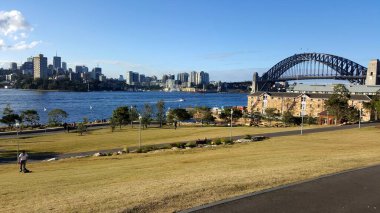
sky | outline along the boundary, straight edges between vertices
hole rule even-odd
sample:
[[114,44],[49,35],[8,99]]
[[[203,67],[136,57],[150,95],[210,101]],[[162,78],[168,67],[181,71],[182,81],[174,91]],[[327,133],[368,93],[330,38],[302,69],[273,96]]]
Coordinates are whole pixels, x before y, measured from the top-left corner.
[[176,74],[180,72],[205,71],[209,73],[211,80],[234,81],[249,81],[254,71],[264,72],[280,61],[296,53],[309,52],[316,52],[332,54],[347,58],[367,67],[369,60],[380,57],[380,0],[321,0],[317,1],[297,0],[122,0],[0,0],[0,67],[8,67],[10,62],[24,62],[27,58],[41,53],[48,57],[48,62],[52,64],[52,57],[57,53],[72,69],[76,65],[87,65],[90,69],[99,64],[107,77],[118,77],[131,70],[150,76],[155,75],[160,78],[164,74]]

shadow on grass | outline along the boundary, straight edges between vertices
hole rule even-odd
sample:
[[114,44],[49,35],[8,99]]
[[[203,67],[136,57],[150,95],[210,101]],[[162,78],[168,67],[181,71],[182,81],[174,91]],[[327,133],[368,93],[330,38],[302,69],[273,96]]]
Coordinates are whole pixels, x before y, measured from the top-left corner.
[[[17,158],[17,151],[15,150],[0,150],[0,164],[3,163],[16,162]],[[56,157],[60,154],[59,153],[51,152],[28,152],[27,150],[27,154],[29,155],[29,160],[43,160]]]

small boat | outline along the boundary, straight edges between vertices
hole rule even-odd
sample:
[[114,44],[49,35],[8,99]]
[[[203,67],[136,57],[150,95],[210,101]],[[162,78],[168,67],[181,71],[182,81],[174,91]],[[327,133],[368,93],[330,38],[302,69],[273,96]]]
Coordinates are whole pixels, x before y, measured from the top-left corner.
[[181,98],[177,101],[181,102],[185,101],[185,100]]

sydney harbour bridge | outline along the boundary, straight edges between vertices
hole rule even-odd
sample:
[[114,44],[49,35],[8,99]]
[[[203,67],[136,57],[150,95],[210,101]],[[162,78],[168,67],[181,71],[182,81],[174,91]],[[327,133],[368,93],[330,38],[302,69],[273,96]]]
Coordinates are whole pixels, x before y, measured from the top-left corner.
[[314,53],[304,53],[300,54],[296,54],[285,59],[277,63],[260,77],[255,72],[253,78],[252,87],[253,91],[266,91],[271,90],[272,86],[277,82],[282,82],[296,80],[323,79],[346,80],[352,83],[361,84],[365,84],[365,81],[367,72],[367,68],[348,59],[330,54]]

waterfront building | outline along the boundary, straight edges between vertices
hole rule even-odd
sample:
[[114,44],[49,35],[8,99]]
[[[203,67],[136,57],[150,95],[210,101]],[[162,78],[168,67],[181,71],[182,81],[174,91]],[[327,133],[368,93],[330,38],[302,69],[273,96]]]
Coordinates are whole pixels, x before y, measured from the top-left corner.
[[197,81],[196,83],[197,85],[201,84],[205,85],[209,84],[209,74],[203,71],[202,71],[198,73]]
[[100,67],[96,67],[94,68],[93,68],[91,73],[91,77],[93,80],[98,79],[100,79],[99,76],[102,75],[102,69]]
[[139,78],[138,82],[140,83],[144,83],[146,80],[146,78],[144,74],[139,74]]
[[124,81],[124,79],[123,75],[120,75],[118,79],[120,81]]
[[53,67],[56,71],[57,70],[61,68],[61,57],[57,56],[54,56],[53,59]]
[[138,72],[128,71],[126,75],[126,83],[129,85],[135,85],[139,84],[139,74]]
[[[248,97],[247,109],[249,113],[253,113],[258,112],[265,115],[265,109],[269,108],[273,108],[277,109],[276,113],[282,114],[288,111],[292,113],[294,117],[295,116],[300,117],[302,112],[304,112],[304,116],[319,117],[321,113],[326,112],[325,102],[333,94],[313,93],[277,92],[265,92],[261,91],[250,94]],[[349,105],[354,107],[359,110],[362,110],[362,121],[368,121],[374,116],[371,111],[363,107],[364,103],[368,103],[372,100],[369,96],[356,94],[351,96],[350,100],[348,102]],[[327,123],[331,123],[330,121]]]
[[26,61],[28,62],[24,62],[21,67],[22,74],[27,75],[33,75],[33,71],[34,67],[33,65],[33,61]]
[[198,80],[198,73],[196,71],[192,71],[190,74],[190,84],[195,85],[197,84]]
[[[334,92],[334,88],[337,84],[324,84],[320,85],[316,84],[312,85],[306,84],[295,84],[291,85],[287,88],[287,92],[300,93],[312,93],[329,94],[333,94]],[[380,85],[345,85],[345,86],[351,95],[357,94],[368,95],[375,95],[379,93],[380,93]]]
[[11,82],[15,81],[17,76],[17,75],[13,73],[5,76],[6,77],[6,81]]
[[189,74],[185,72],[186,73],[178,73],[177,76],[177,80],[179,80],[182,84],[185,83],[189,82]]
[[106,81],[106,76],[102,74],[100,75],[99,76],[99,81],[103,82]]
[[33,58],[34,72],[34,79],[40,78],[43,79],[47,79],[48,77],[48,68],[47,66],[48,62],[47,58],[42,55],[44,54],[39,54],[39,55]]

